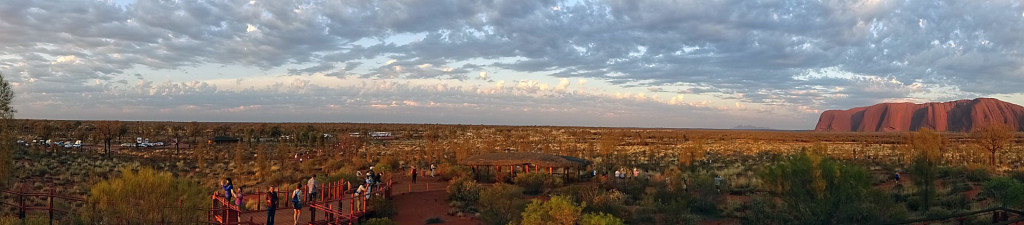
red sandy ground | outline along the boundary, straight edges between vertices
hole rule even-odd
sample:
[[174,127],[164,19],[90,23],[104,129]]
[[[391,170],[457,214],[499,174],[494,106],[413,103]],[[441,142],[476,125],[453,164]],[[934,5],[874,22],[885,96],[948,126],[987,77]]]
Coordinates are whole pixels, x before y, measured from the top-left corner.
[[[413,186],[413,193],[407,193],[411,182],[411,177],[404,174],[392,178],[393,182],[393,187],[396,187],[393,192],[393,202],[395,203],[398,213],[394,218],[395,224],[425,224],[427,219],[435,217],[441,218],[444,222],[440,224],[453,225],[458,225],[481,224],[476,218],[448,216],[449,204],[446,191],[447,182],[436,178],[419,176],[417,184]],[[425,183],[430,183],[430,190],[425,192]]]
[[447,193],[443,190],[434,191],[408,194],[393,197],[399,214],[395,216],[395,224],[424,224],[427,219],[435,217],[441,218],[444,222],[441,224],[467,225],[472,224],[481,224],[476,218],[448,216],[447,213],[449,209],[447,199]]

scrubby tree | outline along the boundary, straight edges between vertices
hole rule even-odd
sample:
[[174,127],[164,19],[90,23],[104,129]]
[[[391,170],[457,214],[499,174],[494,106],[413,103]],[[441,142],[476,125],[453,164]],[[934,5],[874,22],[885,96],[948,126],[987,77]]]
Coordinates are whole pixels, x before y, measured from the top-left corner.
[[181,140],[185,133],[185,130],[183,126],[179,125],[173,125],[171,126],[166,126],[167,131],[166,131],[170,136],[174,138],[175,151],[175,155],[180,155],[180,150],[179,145],[182,140]]
[[585,206],[576,204],[567,197],[557,195],[546,201],[542,201],[537,199],[533,199],[522,214],[521,224],[554,225],[574,225],[580,217],[582,210]]
[[995,200],[999,202],[1001,206],[1008,207],[1020,207],[1024,206],[1024,183],[1012,178],[1006,177],[995,177],[984,184],[985,193],[990,196]]
[[486,224],[503,225],[508,224],[518,218],[526,204],[524,196],[521,188],[511,185],[502,183],[498,183],[484,189],[480,192],[479,203],[481,211],[480,219]]
[[34,128],[35,135],[43,140],[44,142],[50,139],[53,134],[55,128],[49,121],[43,120],[41,121],[36,121],[34,125],[33,124]]
[[978,128],[971,132],[971,135],[976,145],[990,153],[990,165],[994,168],[998,166],[997,153],[1007,147],[1014,137],[1014,133],[1010,128],[1005,125],[999,124]]
[[111,140],[118,136],[122,126],[121,125],[120,121],[100,121],[96,123],[96,127],[95,131],[98,139],[102,141],[104,145],[104,149],[103,154],[109,156],[110,151],[110,144]]
[[169,173],[156,171],[150,168],[141,168],[137,172],[129,169],[122,170],[120,177],[101,182],[91,187],[91,196],[87,199],[91,210],[86,212],[86,216],[90,219],[92,224],[106,224],[126,222],[130,224],[157,224],[165,222],[176,223],[198,222],[194,218],[201,218],[206,215],[205,211],[193,210],[205,207],[209,196],[205,195],[206,190],[194,182],[176,178]]
[[14,144],[14,130],[9,127],[10,120],[14,118],[14,113],[16,112],[13,107],[14,94],[11,85],[6,81],[0,72],[0,184],[6,183],[13,171],[13,155],[16,148]]
[[623,220],[610,214],[602,213],[586,213],[581,216],[579,223],[581,225],[623,225],[625,224]]
[[193,121],[188,123],[186,127],[186,132],[188,136],[192,138],[192,141],[189,146],[190,148],[194,148],[198,143],[197,141],[197,137],[201,135],[202,130],[202,126],[197,122]]
[[915,155],[913,163],[910,168],[912,177],[915,184],[919,189],[919,197],[921,201],[922,210],[927,211],[930,207],[936,191],[934,183],[938,175],[938,171],[937,167],[942,163],[942,154],[947,140],[940,134],[929,129],[925,128],[917,132],[913,133],[908,141]]
[[245,165],[247,160],[245,156],[247,153],[247,145],[240,143],[236,143],[233,153],[233,159],[234,169],[236,174],[240,175],[245,172],[246,167]]
[[753,218],[748,218],[754,223],[781,224],[876,224],[889,220],[898,220],[898,208],[886,195],[871,187],[872,176],[866,169],[853,165],[849,165],[807,151],[803,151],[788,159],[770,166],[760,173],[765,186],[780,200],[758,201],[751,214]]

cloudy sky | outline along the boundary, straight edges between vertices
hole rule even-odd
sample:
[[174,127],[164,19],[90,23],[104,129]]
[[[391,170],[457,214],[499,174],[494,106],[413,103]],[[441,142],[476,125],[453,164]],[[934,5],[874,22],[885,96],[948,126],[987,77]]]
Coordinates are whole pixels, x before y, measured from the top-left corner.
[[57,119],[431,123],[708,128],[728,128],[745,125],[783,129],[812,129],[821,111],[897,101],[926,102],[993,96],[1019,105],[1024,101],[1024,8],[1018,0],[890,0],[812,1],[788,0],[582,0],[578,1],[470,0],[174,1],[0,0],[0,73],[15,86],[17,118]]

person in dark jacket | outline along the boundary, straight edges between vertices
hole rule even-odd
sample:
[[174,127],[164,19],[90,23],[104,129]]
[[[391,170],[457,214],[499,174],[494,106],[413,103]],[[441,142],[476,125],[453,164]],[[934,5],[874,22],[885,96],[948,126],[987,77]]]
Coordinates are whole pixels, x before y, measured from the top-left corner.
[[275,224],[276,208],[277,210],[278,200],[277,191],[274,186],[270,186],[267,192],[268,196],[267,203],[268,204],[267,209],[267,220],[266,224],[270,225]]

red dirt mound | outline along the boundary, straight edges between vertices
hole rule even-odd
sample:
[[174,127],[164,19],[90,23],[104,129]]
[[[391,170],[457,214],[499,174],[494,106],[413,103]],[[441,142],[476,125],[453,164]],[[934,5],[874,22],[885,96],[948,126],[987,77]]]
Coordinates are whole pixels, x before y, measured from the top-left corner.
[[990,126],[996,124],[1003,124],[1016,131],[1024,131],[1024,107],[992,98],[979,98],[971,100],[960,100],[948,102],[936,102],[920,104],[908,103],[883,103],[865,107],[859,107],[846,110],[830,110],[823,112],[815,128],[816,131],[851,131],[874,132],[914,131],[924,128],[940,131],[957,131],[968,132],[975,128]]

